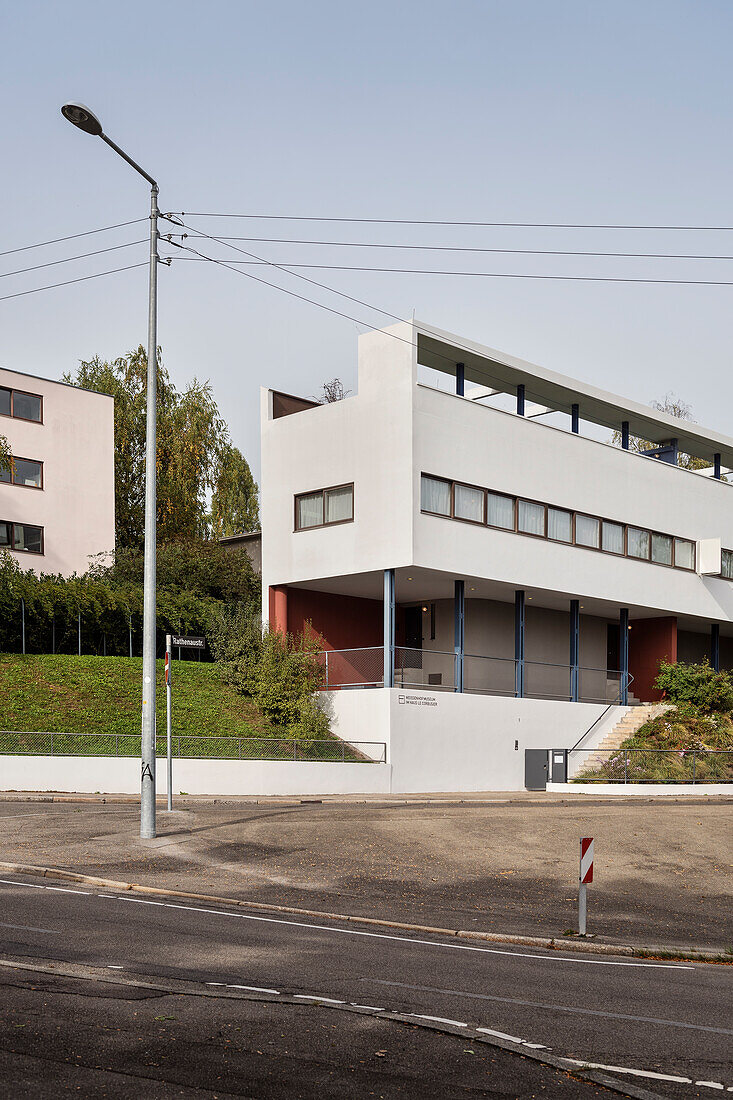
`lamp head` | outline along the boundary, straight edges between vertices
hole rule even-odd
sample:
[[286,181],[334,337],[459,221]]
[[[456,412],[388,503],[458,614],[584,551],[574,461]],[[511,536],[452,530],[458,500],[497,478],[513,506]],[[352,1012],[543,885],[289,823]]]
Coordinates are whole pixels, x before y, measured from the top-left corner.
[[101,136],[103,132],[102,126],[99,120],[89,108],[82,104],[78,103],[68,103],[61,107],[62,114],[66,119],[78,128],[94,136]]

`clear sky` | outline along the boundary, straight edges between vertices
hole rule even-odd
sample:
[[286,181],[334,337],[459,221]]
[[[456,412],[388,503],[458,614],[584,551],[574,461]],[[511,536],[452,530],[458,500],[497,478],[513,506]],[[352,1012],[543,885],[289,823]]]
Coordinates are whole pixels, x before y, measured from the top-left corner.
[[[0,3],[0,69],[3,86],[2,251],[147,215],[147,186],[102,143],[74,129],[59,115],[62,102],[78,98],[96,110],[108,133],[160,181],[162,210],[332,217],[733,226],[732,5],[726,0],[618,0],[613,4],[574,0],[303,2],[48,2]],[[645,402],[673,391],[689,402],[699,422],[732,433],[731,287],[541,281],[315,270],[311,276],[400,316],[412,316]],[[236,441],[258,471],[259,385],[311,395],[336,374],[354,388],[358,326],[211,264],[178,261],[160,271],[159,341],[175,384],[209,377]],[[57,379],[81,358],[118,356],[146,339],[147,272],[143,268],[0,302],[0,364]],[[733,255],[733,232],[656,232],[344,225],[190,218],[206,231],[255,237],[450,245],[466,247]],[[626,259],[398,251],[243,242],[241,246],[277,262],[367,265],[503,272],[733,280],[733,260]],[[99,256],[0,279],[0,296],[146,259],[145,243]],[[144,238],[144,223],[113,232],[0,258],[0,273]],[[381,315],[317,290],[318,299],[375,326],[387,322]],[[275,275],[280,284],[311,294],[298,280]],[[244,258],[203,241],[219,257]]]

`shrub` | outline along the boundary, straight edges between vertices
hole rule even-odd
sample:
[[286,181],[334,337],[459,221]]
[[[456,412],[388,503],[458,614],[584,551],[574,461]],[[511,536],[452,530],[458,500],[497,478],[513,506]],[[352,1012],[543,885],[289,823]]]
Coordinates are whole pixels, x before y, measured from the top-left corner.
[[730,714],[733,710],[733,680],[728,672],[716,672],[706,661],[700,664],[669,663],[662,660],[654,686],[663,693],[664,697],[674,703],[681,704],[687,703],[708,714],[715,713]]

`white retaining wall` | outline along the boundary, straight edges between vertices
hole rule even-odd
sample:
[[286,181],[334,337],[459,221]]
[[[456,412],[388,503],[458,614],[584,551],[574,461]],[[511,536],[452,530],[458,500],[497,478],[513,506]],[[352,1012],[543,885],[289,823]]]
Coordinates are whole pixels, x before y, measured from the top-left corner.
[[[173,794],[228,796],[245,795],[263,796],[286,795],[334,795],[355,793],[374,794],[389,793],[391,768],[386,764],[310,762],[173,759]],[[7,791],[22,790],[92,793],[140,794],[140,761],[136,758],[40,756],[19,756],[0,756],[0,789]],[[166,794],[165,760],[158,760],[157,794]]]

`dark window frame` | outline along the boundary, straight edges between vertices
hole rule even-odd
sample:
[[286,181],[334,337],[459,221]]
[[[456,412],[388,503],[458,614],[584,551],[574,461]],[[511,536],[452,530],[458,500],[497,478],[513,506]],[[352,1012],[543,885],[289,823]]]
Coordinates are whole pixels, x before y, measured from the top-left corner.
[[[43,491],[45,486],[44,475],[44,461],[33,459],[21,456],[11,455],[13,464],[10,469],[11,479],[8,481],[0,481],[0,484],[5,484],[15,487],[19,487],[36,491]],[[15,480],[15,468],[14,463],[18,461],[22,461],[36,464],[40,466],[41,480],[41,485],[29,485]]]
[[[17,389],[7,386],[0,386],[0,388],[10,392],[10,414],[0,413],[0,416],[7,418],[19,419],[29,423],[44,424],[44,402],[43,395]],[[37,399],[40,401],[40,418],[37,420],[33,418],[21,416],[14,411],[14,399],[16,394]]]
[[[294,495],[294,532],[300,532],[318,530],[327,527],[339,526],[354,522],[355,508],[355,499],[354,482],[328,486],[322,489],[316,489],[302,492]],[[350,518],[325,522],[326,508],[326,494],[330,492],[343,489],[351,489],[351,499],[352,505]],[[322,502],[324,522],[304,527],[298,526],[298,500],[304,497],[316,496],[319,492],[322,496]]]
[[[611,520],[599,515],[537,500],[528,497],[509,494],[490,488],[421,471],[421,486],[423,477],[450,486],[450,514],[419,508],[422,514],[521,535],[551,542],[557,545],[568,546],[638,562],[643,562],[665,568],[680,569],[689,573],[696,573],[697,557],[696,540],[616,520]],[[455,489],[457,485],[478,490],[484,494],[484,522],[467,519],[455,515]],[[520,502],[541,506],[544,510],[544,534],[539,534],[519,529],[519,506]],[[498,526],[488,521],[488,496],[500,497],[512,501],[513,527]],[[549,532],[549,509],[568,513],[571,517],[572,536],[570,541],[551,538]],[[576,542],[576,521],[579,516],[597,521],[599,525],[599,542],[597,547]],[[629,528],[647,532],[649,536],[649,557],[641,558],[629,553]],[[658,562],[652,559],[652,539],[654,535],[670,539],[672,544],[672,563]],[[623,530],[623,551],[607,550],[603,548],[603,531],[605,523]],[[676,545],[678,541],[691,544],[692,550],[692,566],[676,564]]]
[[[39,525],[20,521],[0,520],[0,523],[7,524],[10,529],[10,544],[5,549],[18,553],[28,553],[37,556],[43,556],[45,553],[45,531],[44,527]],[[39,551],[15,547],[15,526],[22,527],[31,527],[40,531],[41,548]]]

